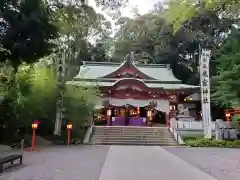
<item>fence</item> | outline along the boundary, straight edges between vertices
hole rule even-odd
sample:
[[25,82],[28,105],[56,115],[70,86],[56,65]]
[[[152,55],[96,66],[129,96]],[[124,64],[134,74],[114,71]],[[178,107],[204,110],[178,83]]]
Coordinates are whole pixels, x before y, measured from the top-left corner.
[[234,122],[226,122],[219,119],[219,120],[216,121],[216,131],[217,139],[240,139],[240,128],[238,123]]
[[[171,127],[178,129],[204,129],[203,121],[193,121],[183,120],[185,121],[178,120],[178,121],[174,119],[171,119],[170,124],[171,122]],[[213,131],[214,129],[215,131],[215,122],[212,122],[211,126]]]

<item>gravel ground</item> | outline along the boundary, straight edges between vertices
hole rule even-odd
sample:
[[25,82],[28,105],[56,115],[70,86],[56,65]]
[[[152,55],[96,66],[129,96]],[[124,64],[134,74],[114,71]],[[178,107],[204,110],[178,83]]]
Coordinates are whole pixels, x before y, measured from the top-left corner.
[[79,146],[65,147],[57,146],[55,147],[48,148],[39,152],[31,152],[25,153],[23,160],[23,165],[11,169],[6,172],[2,175],[0,175],[0,180],[98,180],[109,148],[108,146]]
[[179,157],[190,164],[204,171],[219,180],[239,180],[240,178],[240,149],[212,148],[192,148],[168,147],[164,147],[164,149],[173,154]]

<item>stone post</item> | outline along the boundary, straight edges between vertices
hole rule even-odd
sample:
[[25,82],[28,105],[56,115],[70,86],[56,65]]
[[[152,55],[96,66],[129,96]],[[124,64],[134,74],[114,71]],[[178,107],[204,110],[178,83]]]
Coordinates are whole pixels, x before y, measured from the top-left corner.
[[222,140],[222,134],[221,130],[222,120],[220,119],[216,119],[215,128],[215,136],[216,140]]

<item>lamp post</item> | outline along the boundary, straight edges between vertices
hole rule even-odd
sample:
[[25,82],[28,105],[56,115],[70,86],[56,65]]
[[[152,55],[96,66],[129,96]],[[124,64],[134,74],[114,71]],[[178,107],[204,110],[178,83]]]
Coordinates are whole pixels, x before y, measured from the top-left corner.
[[72,127],[72,124],[67,124],[67,144],[70,145],[70,140]]
[[40,121],[36,120],[32,123],[32,138],[31,147],[31,151],[36,151],[37,149],[35,147],[36,131],[36,130],[38,127],[39,122]]
[[226,113],[225,115],[226,117],[226,119],[229,123],[231,115],[230,113]]
[[227,112],[228,113],[225,113],[226,118],[227,122],[226,124],[229,129],[230,126],[231,114]]

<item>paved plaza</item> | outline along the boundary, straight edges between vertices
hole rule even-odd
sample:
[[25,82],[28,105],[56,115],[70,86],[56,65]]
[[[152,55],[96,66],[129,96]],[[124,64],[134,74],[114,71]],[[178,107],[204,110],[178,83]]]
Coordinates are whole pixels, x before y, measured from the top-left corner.
[[162,180],[173,180],[177,179],[182,180],[237,180],[240,176],[240,149],[185,148],[179,147],[140,146],[76,146],[68,147],[57,146],[43,149],[39,152],[32,152],[25,153],[23,165],[9,170],[0,176],[0,180]]

